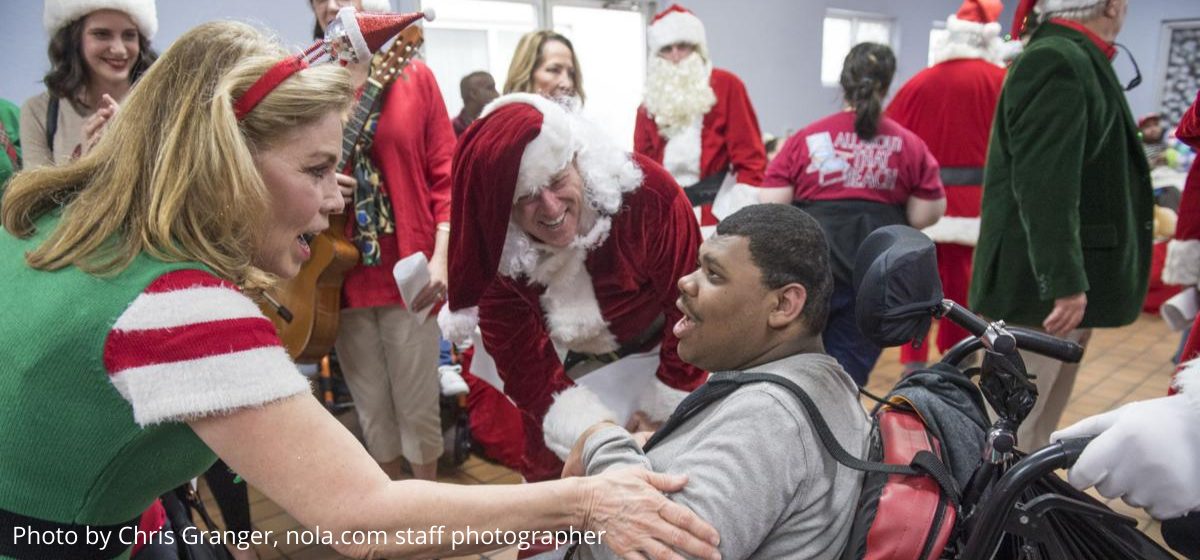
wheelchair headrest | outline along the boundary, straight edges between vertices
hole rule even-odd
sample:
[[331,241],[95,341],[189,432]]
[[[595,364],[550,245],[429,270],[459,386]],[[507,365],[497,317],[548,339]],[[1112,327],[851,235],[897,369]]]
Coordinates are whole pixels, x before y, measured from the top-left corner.
[[854,281],[857,291],[855,314],[857,325],[866,338],[879,347],[897,346],[925,336],[931,324],[932,311],[943,299],[942,287],[938,274],[935,246],[927,236],[909,226],[894,225],[881,228],[868,235],[857,252],[854,270]]

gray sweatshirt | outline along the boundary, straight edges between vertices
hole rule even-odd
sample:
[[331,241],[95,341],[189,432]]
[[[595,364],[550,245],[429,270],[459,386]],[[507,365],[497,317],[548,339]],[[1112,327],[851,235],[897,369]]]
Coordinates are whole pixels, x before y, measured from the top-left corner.
[[[613,427],[598,431],[586,441],[583,460],[589,475],[627,466],[641,466],[657,472],[688,473],[689,481],[684,490],[670,496],[672,500],[688,507],[717,528],[722,538],[719,548],[724,560],[757,559],[836,559],[845,545],[862,484],[862,474],[837,463],[823,447],[797,399],[785,389],[765,382],[743,387],[694,416],[647,454],[624,429]],[[794,382],[811,396],[843,448],[860,457],[864,457],[870,423],[858,399],[855,384],[832,357],[824,354],[800,354],[751,369],[755,372],[778,374]],[[579,546],[575,559],[614,559],[618,556],[602,545]]]

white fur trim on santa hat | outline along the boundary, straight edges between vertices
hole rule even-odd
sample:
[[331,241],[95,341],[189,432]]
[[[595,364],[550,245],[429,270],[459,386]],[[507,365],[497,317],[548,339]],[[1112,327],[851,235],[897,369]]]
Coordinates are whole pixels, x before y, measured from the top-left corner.
[[389,13],[393,11],[390,0],[362,0],[362,11],[374,13]]
[[45,0],[43,19],[44,28],[51,37],[62,28],[94,11],[105,9],[117,10],[128,14],[143,35],[148,39],[152,39],[158,28],[155,0]]
[[517,93],[503,96],[488,104],[481,113],[480,118],[486,117],[500,107],[515,104],[529,104],[543,114],[543,121],[539,135],[527,145],[523,153],[517,183],[514,194],[514,201],[523,196],[535,194],[539,189],[549,184],[552,178],[563,170],[579,149],[579,142],[573,137],[570,117],[562,105],[536,94],[524,93]]
[[437,320],[443,339],[454,344],[462,344],[471,337],[479,323],[479,307],[475,306],[457,311],[451,311],[448,304],[441,308],[438,314]]
[[605,405],[595,393],[585,387],[575,386],[558,393],[544,418],[543,427],[546,446],[561,459],[565,459],[580,436],[590,427],[601,422],[617,422],[616,413]]
[[1000,24],[994,22],[986,24],[958,19],[952,14],[947,21],[946,28],[947,33],[934,45],[933,63],[937,64],[948,60],[963,59],[982,59],[999,63],[1000,57],[999,48],[1002,44]]
[[639,409],[647,414],[653,421],[662,421],[667,419],[690,393],[685,391],[670,387],[656,377],[646,391],[640,396],[638,405]]
[[920,230],[935,243],[948,243],[973,247],[977,245],[980,231],[980,218],[960,217],[943,217],[933,225]]
[[1184,363],[1176,374],[1173,381],[1173,387],[1182,394],[1188,397],[1195,406],[1200,408],[1200,357]]
[[1174,239],[1169,242],[1162,274],[1162,279],[1165,284],[1192,286],[1200,284],[1200,240],[1184,240]]
[[696,50],[700,52],[704,58],[708,61],[706,35],[703,22],[691,12],[671,12],[651,24],[647,29],[647,46],[651,56],[656,55],[663,47],[677,43],[688,43],[696,46]]

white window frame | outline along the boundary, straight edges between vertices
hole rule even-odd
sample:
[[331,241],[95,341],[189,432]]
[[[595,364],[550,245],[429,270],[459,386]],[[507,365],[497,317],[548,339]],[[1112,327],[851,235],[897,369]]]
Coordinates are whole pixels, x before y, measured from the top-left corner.
[[[822,44],[824,44],[824,23],[826,19],[833,18],[851,20],[851,37],[856,37],[859,23],[866,21],[886,24],[889,30],[889,37],[888,44],[899,59],[899,30],[897,18],[884,14],[836,8],[827,8],[822,19]],[[823,56],[822,52],[821,82],[824,87],[839,87],[838,81],[829,82],[824,79]]]
[[947,21],[934,21],[931,25],[929,35],[929,39],[927,63],[927,67],[932,67],[934,64],[934,51],[936,43],[934,39],[934,31],[940,30],[941,31],[946,31],[947,27]]

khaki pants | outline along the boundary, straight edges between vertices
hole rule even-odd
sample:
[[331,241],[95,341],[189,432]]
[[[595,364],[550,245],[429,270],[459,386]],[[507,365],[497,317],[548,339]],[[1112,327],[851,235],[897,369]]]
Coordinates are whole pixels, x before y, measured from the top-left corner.
[[412,464],[426,464],[436,461],[444,451],[440,419],[440,389],[437,371],[439,351],[436,321],[432,318],[421,324],[416,314],[397,306],[342,309],[336,349],[345,378],[353,398],[368,450],[374,459],[381,463],[393,461],[402,454]]
[[[1080,364],[1068,364],[1027,351],[1021,352],[1028,374],[1036,376],[1038,399],[1030,414],[1019,428],[1017,436],[1020,449],[1031,452],[1048,444],[1051,433],[1056,430],[1069,401]],[[1081,345],[1086,349],[1092,329],[1074,329],[1065,338]],[[1045,332],[1042,328],[1026,327],[1041,332]]]

